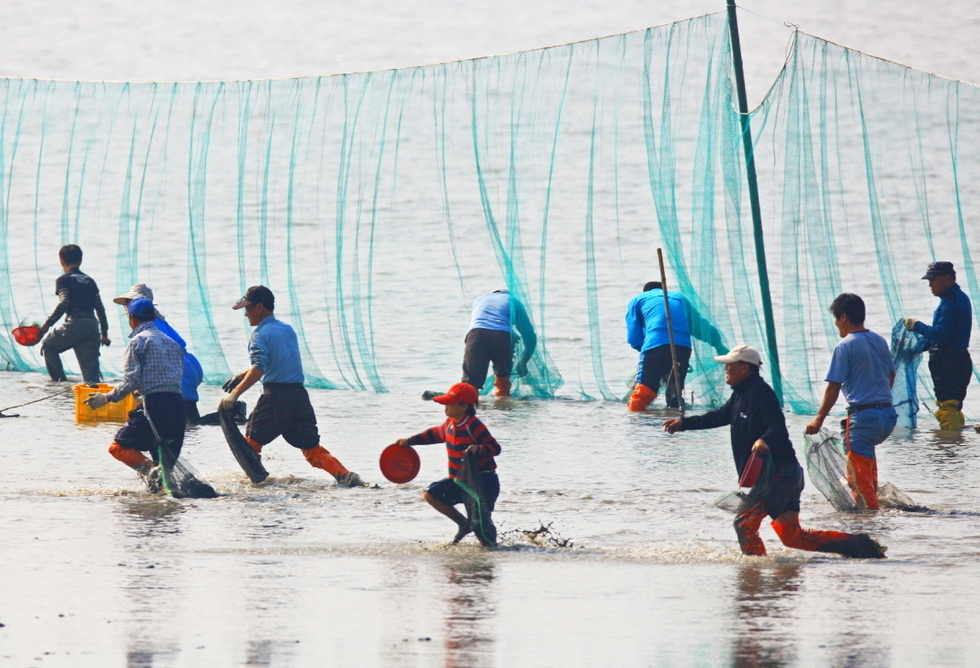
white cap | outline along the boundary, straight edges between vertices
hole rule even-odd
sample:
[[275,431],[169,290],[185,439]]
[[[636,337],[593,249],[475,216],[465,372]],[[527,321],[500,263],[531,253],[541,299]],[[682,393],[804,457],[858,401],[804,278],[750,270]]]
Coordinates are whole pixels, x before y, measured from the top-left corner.
[[736,362],[746,362],[760,367],[762,363],[760,353],[749,345],[741,345],[733,348],[725,355],[714,357],[715,361],[719,363],[726,364]]

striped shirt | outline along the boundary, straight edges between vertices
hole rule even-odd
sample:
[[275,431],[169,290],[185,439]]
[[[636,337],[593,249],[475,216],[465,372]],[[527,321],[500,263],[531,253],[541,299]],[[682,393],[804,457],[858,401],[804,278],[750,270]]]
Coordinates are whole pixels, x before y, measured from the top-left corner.
[[135,389],[145,395],[162,392],[181,393],[181,380],[183,368],[183,352],[179,344],[159,330],[153,321],[141,323],[130,335],[130,341],[124,353],[124,372],[123,381],[109,392],[107,397],[110,402],[118,402]]
[[456,478],[458,472],[463,464],[464,452],[469,445],[477,444],[478,468],[483,472],[496,470],[494,457],[500,454],[501,448],[484,424],[474,416],[468,416],[462,423],[456,424],[454,418],[449,418],[442,424],[415,435],[408,439],[410,445],[419,445],[445,442],[448,458],[448,470],[450,479]]

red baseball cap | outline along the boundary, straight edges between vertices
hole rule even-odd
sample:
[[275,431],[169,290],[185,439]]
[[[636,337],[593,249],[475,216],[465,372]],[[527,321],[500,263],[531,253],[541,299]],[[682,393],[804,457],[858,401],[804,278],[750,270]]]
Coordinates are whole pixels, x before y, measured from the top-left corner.
[[445,394],[434,397],[432,400],[441,404],[446,405],[463,402],[473,405],[477,404],[479,400],[476,388],[468,383],[461,382],[453,385]]

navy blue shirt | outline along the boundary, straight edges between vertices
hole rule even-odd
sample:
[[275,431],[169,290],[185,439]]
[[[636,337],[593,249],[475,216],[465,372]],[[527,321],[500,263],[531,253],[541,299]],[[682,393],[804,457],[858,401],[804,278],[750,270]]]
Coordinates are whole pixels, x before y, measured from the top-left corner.
[[931,346],[938,348],[965,349],[969,347],[972,324],[972,306],[969,298],[962,290],[958,284],[954,283],[940,296],[940,302],[933,316],[933,326],[928,326],[921,322],[916,323],[913,331],[925,337]]

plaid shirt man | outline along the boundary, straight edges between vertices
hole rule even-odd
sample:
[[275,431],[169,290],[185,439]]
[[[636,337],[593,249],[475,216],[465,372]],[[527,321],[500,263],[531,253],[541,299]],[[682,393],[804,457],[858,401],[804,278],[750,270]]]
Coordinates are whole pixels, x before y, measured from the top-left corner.
[[183,365],[183,352],[179,344],[159,330],[153,321],[142,323],[132,331],[124,356],[124,374],[123,381],[107,394],[109,402],[117,402],[134,390],[140,391],[144,396],[155,393],[166,392],[180,394]]

